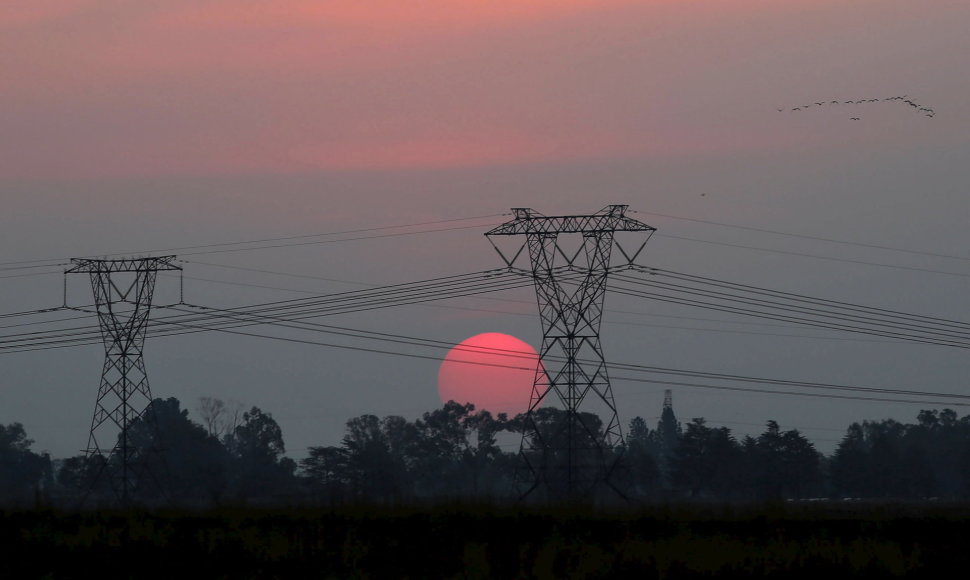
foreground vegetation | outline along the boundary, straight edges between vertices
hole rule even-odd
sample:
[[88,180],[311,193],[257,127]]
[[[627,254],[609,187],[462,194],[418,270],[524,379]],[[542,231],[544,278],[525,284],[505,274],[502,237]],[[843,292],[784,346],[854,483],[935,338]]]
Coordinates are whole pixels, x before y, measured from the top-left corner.
[[747,505],[681,504],[644,507],[637,509],[476,504],[402,505],[392,506],[360,505],[329,509],[275,509],[243,508],[196,511],[60,511],[44,509],[0,512],[0,541],[6,556],[0,560],[0,577],[23,578],[125,577],[292,578],[611,578],[620,577],[659,578],[716,577],[817,578],[819,573],[838,572],[856,577],[943,577],[970,564],[965,542],[970,530],[970,505],[896,504],[849,504],[841,503]]
[[[505,417],[450,402],[411,421],[399,416],[362,415],[349,420],[340,445],[311,447],[299,462],[287,458],[282,430],[270,414],[258,409],[228,411],[222,402],[205,398],[199,412],[203,423],[193,421],[177,399],[156,399],[152,405],[153,425],[138,420],[128,429],[129,464],[123,471],[119,456],[83,455],[58,460],[34,452],[22,424],[0,425],[0,506],[112,506],[126,494],[124,505],[204,509],[224,505],[341,505],[368,502],[490,501],[516,497],[539,477],[543,483],[535,493],[542,499],[562,499],[563,483],[568,472],[579,481],[598,481],[603,469],[610,469],[608,497],[623,495],[635,505],[689,500],[744,502],[799,500],[807,498],[970,501],[970,415],[960,418],[952,409],[920,411],[914,424],[890,420],[852,423],[832,456],[824,456],[797,430],[785,430],[769,419],[762,434],[736,439],[727,427],[712,427],[699,418],[682,425],[667,407],[653,430],[639,416],[630,421],[623,446],[610,449],[603,440],[603,425],[598,417],[583,412],[574,417],[584,428],[569,430],[565,412],[544,406],[531,416]],[[547,451],[529,454],[530,472],[516,448],[523,435],[539,433]],[[583,450],[567,457],[563,452],[566,434],[573,433],[573,448]]]

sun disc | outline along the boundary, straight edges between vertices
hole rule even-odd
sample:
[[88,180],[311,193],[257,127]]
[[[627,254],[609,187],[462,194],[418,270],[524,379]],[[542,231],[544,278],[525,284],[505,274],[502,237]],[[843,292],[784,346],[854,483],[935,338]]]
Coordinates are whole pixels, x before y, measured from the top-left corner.
[[442,403],[453,400],[459,403],[472,403],[477,410],[488,410],[494,415],[506,412],[510,417],[527,411],[538,364],[538,354],[531,345],[511,335],[491,332],[475,335],[463,341],[451,349],[441,364],[438,375],[438,391]]

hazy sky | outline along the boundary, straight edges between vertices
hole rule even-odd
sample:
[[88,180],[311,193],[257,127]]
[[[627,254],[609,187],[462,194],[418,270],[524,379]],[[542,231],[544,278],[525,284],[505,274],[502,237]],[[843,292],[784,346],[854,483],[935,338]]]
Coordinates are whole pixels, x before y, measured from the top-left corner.
[[[500,214],[511,207],[530,206],[546,214],[592,212],[609,203],[627,203],[658,230],[642,260],[661,267],[885,308],[967,320],[970,283],[970,84],[970,5],[964,0],[410,0],[164,0],[35,0],[0,3],[0,262],[131,252]],[[338,443],[346,419],[364,413],[415,417],[437,405],[435,361],[387,357],[211,333],[150,340],[145,355],[155,396],[176,396],[191,410],[202,395],[257,405],[280,420],[291,456],[301,457],[307,446]],[[608,315],[602,333],[608,359],[662,366],[868,386],[967,393],[970,365],[965,350],[907,344],[748,320],[611,296]],[[186,257],[186,301],[213,306],[239,305],[356,288],[348,284],[219,268],[219,264],[369,283],[392,283],[481,270],[501,265],[481,233],[504,218],[492,217],[449,232]],[[40,449],[65,457],[84,446],[103,358],[98,346],[0,355],[0,423],[23,422]],[[716,392],[675,388],[675,410],[683,421],[700,415],[744,435],[773,417],[785,428],[798,427],[828,452],[852,419],[915,418],[919,405],[851,403],[801,397]],[[412,306],[328,319],[328,323],[456,342],[483,331],[509,332],[537,346],[540,332],[529,290],[491,296],[526,303],[467,299],[442,304],[510,313]],[[0,270],[0,313],[56,306],[61,301],[61,267],[38,270]],[[621,419],[659,416],[664,386],[615,384]],[[957,256],[951,259],[779,236],[670,218],[675,216]],[[932,119],[897,101],[786,110],[807,103],[903,95],[936,111]],[[743,249],[725,243],[929,270],[916,271]],[[68,287],[75,303],[91,302],[86,280],[78,277]],[[173,297],[177,283],[165,277],[159,285],[160,301]]]

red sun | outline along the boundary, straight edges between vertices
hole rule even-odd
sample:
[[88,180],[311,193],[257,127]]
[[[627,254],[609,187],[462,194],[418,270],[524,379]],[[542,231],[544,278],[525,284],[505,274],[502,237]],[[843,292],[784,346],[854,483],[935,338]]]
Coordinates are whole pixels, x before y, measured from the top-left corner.
[[510,417],[527,411],[538,363],[538,354],[529,344],[510,335],[499,333],[483,333],[468,338],[451,349],[440,366],[438,377],[438,390],[442,403],[453,400],[459,403],[472,403],[476,410],[488,410],[494,415],[506,412]]

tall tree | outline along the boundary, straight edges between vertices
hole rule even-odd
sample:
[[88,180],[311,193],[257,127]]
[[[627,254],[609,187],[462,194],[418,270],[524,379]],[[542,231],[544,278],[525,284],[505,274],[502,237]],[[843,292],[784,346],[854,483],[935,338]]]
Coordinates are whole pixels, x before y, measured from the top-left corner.
[[282,430],[271,414],[264,412],[255,406],[243,414],[242,422],[227,439],[227,446],[233,458],[233,470],[235,490],[242,498],[268,499],[292,493],[296,482],[294,475],[296,464],[293,460],[285,457],[285,447]]
[[653,455],[656,459],[663,482],[669,486],[672,481],[671,459],[677,452],[683,432],[681,424],[677,421],[672,405],[665,405],[655,431],[651,434]]
[[472,486],[470,481],[464,481],[467,471],[473,464],[474,450],[466,425],[466,420],[474,409],[474,405],[468,404],[463,405],[450,400],[440,408],[423,414],[422,418],[415,422],[418,437],[413,452],[416,463],[416,474],[419,478],[419,491],[422,495],[445,496],[457,496],[462,494],[466,487]]
[[228,484],[229,455],[222,443],[205,428],[189,419],[188,410],[182,408],[177,398],[160,399],[153,400],[150,412],[129,427],[129,443],[135,450],[135,462],[139,479],[139,498],[143,500],[155,500],[164,498],[177,503],[206,503],[221,500]]
[[398,499],[411,494],[410,475],[407,460],[408,454],[405,450],[411,447],[416,434],[406,420],[397,416],[386,417],[383,421],[373,415],[367,414],[349,420],[346,425],[346,433],[342,442],[347,458],[347,479],[354,495],[375,499]]
[[769,499],[798,498],[817,494],[821,491],[822,481],[820,455],[815,449],[813,444],[796,430],[782,431],[776,421],[770,420],[767,424],[766,431],[756,438],[746,438],[742,444],[745,454],[744,476],[748,480],[750,489],[756,497]]
[[[605,468],[612,466],[615,458],[614,451],[607,446],[602,419],[593,413],[568,411],[550,407],[540,407],[529,416],[520,413],[511,423],[517,432],[527,431],[537,433],[540,440],[536,442],[536,450],[528,453],[526,459],[533,473],[526,474],[526,477],[536,476],[543,485],[543,490],[556,497],[585,493],[602,479]],[[534,430],[524,428],[528,420],[534,421]]]
[[347,498],[349,485],[348,453],[345,448],[330,446],[308,447],[308,456],[299,462],[299,467],[304,481],[309,485],[310,491],[319,500],[329,503],[339,502]]
[[860,497],[869,493],[868,455],[869,447],[862,424],[853,422],[847,429],[846,433],[838,445],[830,461],[830,477],[833,493],[845,497]]
[[11,502],[22,502],[32,497],[51,482],[51,461],[47,454],[37,455],[29,449],[34,442],[29,439],[22,424],[14,423],[5,426],[0,424],[0,503]]
[[621,464],[626,468],[619,476],[627,479],[624,485],[632,497],[647,497],[655,495],[659,492],[661,485],[661,474],[656,456],[655,437],[642,417],[636,416],[630,422]]
[[703,418],[695,418],[687,427],[671,460],[672,478],[674,485],[688,493],[692,497],[729,497],[737,491],[739,485],[742,455],[740,447],[727,427],[714,428],[708,427]]
[[244,410],[243,405],[237,401],[227,402],[221,399],[206,396],[200,397],[196,410],[204,426],[209,434],[221,440],[228,435],[232,434],[241,421]]

